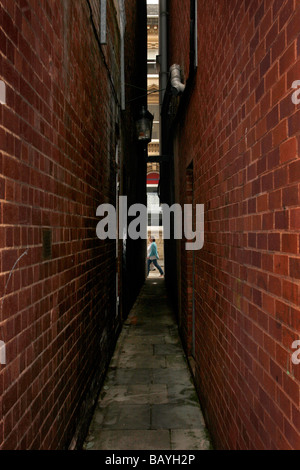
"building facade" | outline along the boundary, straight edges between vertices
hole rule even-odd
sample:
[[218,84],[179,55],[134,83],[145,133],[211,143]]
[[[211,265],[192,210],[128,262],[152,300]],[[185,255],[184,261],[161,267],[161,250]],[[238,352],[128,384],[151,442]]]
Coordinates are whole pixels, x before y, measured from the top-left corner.
[[162,220],[162,211],[160,205],[159,195],[160,177],[160,165],[159,160],[155,161],[160,152],[160,113],[159,88],[159,0],[151,0],[147,2],[147,95],[148,109],[153,116],[152,140],[148,145],[148,156],[152,161],[147,162],[147,200],[148,222],[148,235],[154,237],[156,241],[161,264],[164,265],[164,246]]
[[0,5],[0,190],[1,223],[0,230],[0,359],[0,449],[54,449],[77,448],[101,384],[123,321],[145,276],[145,241],[101,240],[96,236],[97,208],[106,202],[118,209],[118,196],[127,194],[129,203],[146,201],[146,164],[140,157],[134,129],[134,120],[139,106],[146,103],[146,98],[139,98],[138,88],[146,88],[146,2],[139,0],[114,1],[78,0],[13,1],[1,0]]
[[180,329],[208,426],[217,449],[300,449],[299,387],[300,383],[299,344],[300,334],[299,285],[300,275],[299,237],[300,221],[300,168],[299,151],[300,111],[299,107],[300,63],[300,4],[294,0],[231,0],[165,1],[161,0],[161,19],[164,29],[161,34],[164,39],[161,53],[167,65],[161,71],[161,82],[168,72],[167,88],[162,101],[162,127],[163,153],[170,155],[170,162],[161,166],[161,201],[170,204],[204,204],[204,247],[199,251],[185,251],[185,240],[165,241],[166,282],[172,293],[178,291],[176,302]]

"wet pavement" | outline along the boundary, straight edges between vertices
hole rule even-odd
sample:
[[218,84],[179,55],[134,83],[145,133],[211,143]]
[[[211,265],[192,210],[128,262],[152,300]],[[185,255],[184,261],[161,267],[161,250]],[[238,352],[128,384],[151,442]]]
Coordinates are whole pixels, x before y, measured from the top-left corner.
[[164,279],[159,277],[155,272],[151,272],[122,330],[102,388],[98,400],[83,449],[88,450],[206,450],[211,449],[209,438],[190,372],[179,337],[175,317],[167,296]]

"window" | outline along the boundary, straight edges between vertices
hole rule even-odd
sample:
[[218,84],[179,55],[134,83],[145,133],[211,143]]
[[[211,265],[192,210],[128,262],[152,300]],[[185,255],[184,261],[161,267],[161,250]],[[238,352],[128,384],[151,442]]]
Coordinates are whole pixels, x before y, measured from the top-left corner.
[[152,136],[152,140],[159,140],[159,121],[153,121]]
[[148,108],[151,113],[154,117],[154,121],[158,121],[159,119],[159,104],[152,104],[152,103],[148,105]]
[[147,73],[153,75],[157,74],[156,65],[156,61],[151,61],[153,60],[149,61],[148,60],[147,67]]
[[[148,61],[155,62],[156,62],[156,56],[157,56],[159,52],[157,48],[150,48],[152,49],[148,49],[147,56],[148,54]],[[155,73],[156,74],[157,74],[156,70]]]

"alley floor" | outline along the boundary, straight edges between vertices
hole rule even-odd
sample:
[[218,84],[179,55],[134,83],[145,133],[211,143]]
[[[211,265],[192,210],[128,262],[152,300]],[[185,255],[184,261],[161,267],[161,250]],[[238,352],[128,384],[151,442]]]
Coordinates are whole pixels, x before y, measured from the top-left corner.
[[139,297],[134,305],[119,337],[93,416],[83,449],[88,450],[209,450],[211,446],[191,375],[185,357],[179,336],[174,314],[167,296],[164,279],[151,272],[140,293]]

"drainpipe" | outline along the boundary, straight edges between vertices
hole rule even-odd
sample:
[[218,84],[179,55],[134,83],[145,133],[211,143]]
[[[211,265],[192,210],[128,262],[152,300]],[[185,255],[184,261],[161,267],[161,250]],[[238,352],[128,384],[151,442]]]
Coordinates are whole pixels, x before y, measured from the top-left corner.
[[167,0],[159,0],[159,19],[160,23],[159,30],[159,34],[160,64],[160,90],[162,90],[160,93],[160,104],[162,104],[166,87],[167,87],[168,77],[168,71],[167,48],[167,18],[168,14],[167,9]]
[[181,70],[179,65],[177,64],[173,64],[170,68],[171,84],[171,88],[172,94],[176,96],[181,93],[185,90],[185,84],[182,83],[181,78]]
[[101,0],[100,5],[100,40],[101,44],[107,44],[107,0]]
[[120,18],[120,24],[121,46],[121,80],[121,109],[125,111],[125,41],[124,43],[125,39],[126,17],[124,0],[119,0]]
[[[162,108],[162,106],[168,81],[168,67],[167,44],[167,19],[168,15],[167,6],[167,0],[159,0],[159,46],[160,66],[159,79],[160,99],[160,111]],[[162,138],[162,123],[160,119],[160,153],[162,154],[163,145]]]

